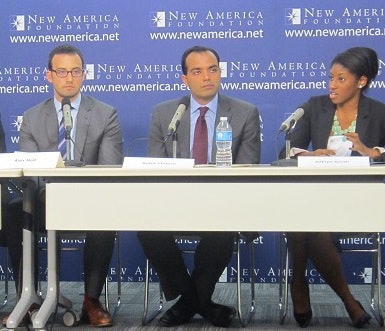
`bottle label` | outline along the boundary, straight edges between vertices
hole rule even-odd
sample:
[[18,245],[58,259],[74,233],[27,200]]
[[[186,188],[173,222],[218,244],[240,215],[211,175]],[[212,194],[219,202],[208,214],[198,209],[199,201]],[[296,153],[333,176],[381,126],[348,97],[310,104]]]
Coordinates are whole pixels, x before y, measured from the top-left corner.
[[232,141],[232,131],[218,131],[220,132],[216,132],[216,141]]

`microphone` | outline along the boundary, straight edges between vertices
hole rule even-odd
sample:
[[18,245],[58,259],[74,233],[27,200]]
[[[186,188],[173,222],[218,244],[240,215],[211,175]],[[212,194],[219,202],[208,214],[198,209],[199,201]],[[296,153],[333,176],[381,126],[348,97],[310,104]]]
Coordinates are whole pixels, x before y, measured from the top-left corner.
[[[73,126],[72,124],[71,109],[71,105],[70,101],[68,97],[64,97],[62,100],[62,101],[63,121],[65,130],[68,137],[70,136],[70,131],[71,131]],[[68,139],[67,136],[66,139]]]
[[281,125],[279,132],[286,131],[290,130],[296,123],[304,114],[304,109],[302,108],[298,108],[295,112],[290,115]]
[[168,127],[168,132],[167,136],[169,137],[170,136],[176,132],[185,111],[189,105],[190,101],[190,96],[184,96],[180,101],[176,111]]

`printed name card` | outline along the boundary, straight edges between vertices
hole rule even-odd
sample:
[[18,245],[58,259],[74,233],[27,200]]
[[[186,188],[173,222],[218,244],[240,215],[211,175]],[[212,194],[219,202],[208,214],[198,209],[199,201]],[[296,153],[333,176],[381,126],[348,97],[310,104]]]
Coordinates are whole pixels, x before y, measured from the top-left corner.
[[0,153],[0,169],[13,169],[17,168],[14,161],[15,157],[14,153]]
[[169,169],[167,168],[174,169],[192,169],[194,166],[194,159],[172,158],[158,158],[136,157],[125,157],[122,168],[131,169]]
[[0,169],[8,169],[23,168],[27,169],[38,168],[53,168],[64,167],[64,163],[62,158],[60,152],[36,152],[31,153],[25,152],[16,152],[12,153],[8,153],[0,154]]
[[313,167],[311,168],[320,167],[318,168],[327,167],[333,168],[344,167],[370,167],[370,162],[369,157],[365,156],[349,156],[345,157],[341,156],[327,156],[321,157],[315,156],[317,157],[309,156],[298,156],[298,167]]

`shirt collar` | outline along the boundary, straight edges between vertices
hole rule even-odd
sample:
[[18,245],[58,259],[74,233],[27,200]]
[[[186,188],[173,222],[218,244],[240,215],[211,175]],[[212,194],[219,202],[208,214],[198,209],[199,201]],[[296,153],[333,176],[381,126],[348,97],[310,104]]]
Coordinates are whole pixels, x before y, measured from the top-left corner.
[[[72,109],[78,110],[80,106],[81,98],[81,94],[79,94],[76,98],[76,99],[71,102],[71,105]],[[60,111],[62,106],[60,102],[54,96],[54,103],[57,114],[59,114]]]
[[218,102],[218,94],[216,94],[214,98],[211,101],[204,105],[199,104],[193,97],[194,96],[191,96],[190,105],[191,113],[194,113],[199,112],[198,108],[205,106],[206,106],[210,109],[208,110],[211,111],[215,113],[217,108]]

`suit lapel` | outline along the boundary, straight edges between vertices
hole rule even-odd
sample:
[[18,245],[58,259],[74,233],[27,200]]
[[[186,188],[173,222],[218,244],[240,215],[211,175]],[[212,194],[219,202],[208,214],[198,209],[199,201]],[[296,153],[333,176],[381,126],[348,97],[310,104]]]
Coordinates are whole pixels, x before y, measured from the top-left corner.
[[322,148],[326,148],[327,146],[328,141],[331,129],[335,111],[335,107],[329,100],[324,106],[323,112],[320,117],[319,122],[315,124],[320,126],[319,127],[317,141],[320,142],[313,147],[315,149]]
[[370,111],[366,97],[361,97],[359,102],[358,109],[357,120],[356,131],[359,135],[361,139],[362,140],[363,140],[368,130],[369,121],[370,115]]
[[47,103],[45,109],[45,116],[43,120],[45,122],[43,127],[47,128],[46,129],[47,139],[49,141],[49,145],[53,148],[54,148],[58,146],[58,131],[59,127],[58,123],[58,119],[53,99],[50,99]]
[[77,116],[76,131],[75,143],[76,147],[74,150],[74,160],[80,160],[81,158],[80,152],[83,152],[87,134],[91,119],[91,115],[90,113],[91,109],[86,95],[82,95],[80,104]]
[[181,120],[177,133],[177,150],[180,151],[180,157],[183,158],[190,158],[190,130],[191,114],[191,110],[190,106],[188,106]]
[[229,102],[227,98],[226,97],[219,94],[218,97],[218,106],[217,110],[215,128],[219,123],[220,116],[221,117],[227,117],[229,122],[231,122],[231,120],[233,113]]
[[231,122],[231,119],[233,114],[230,103],[229,102],[226,96],[222,96],[220,93],[218,96],[218,103],[216,116],[214,130],[214,134],[212,148],[212,162],[215,162],[215,157],[217,152],[215,135],[216,127],[218,126],[220,119],[220,117],[227,117],[229,122]]

